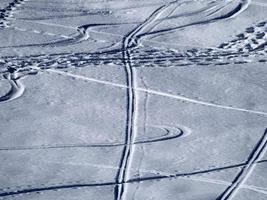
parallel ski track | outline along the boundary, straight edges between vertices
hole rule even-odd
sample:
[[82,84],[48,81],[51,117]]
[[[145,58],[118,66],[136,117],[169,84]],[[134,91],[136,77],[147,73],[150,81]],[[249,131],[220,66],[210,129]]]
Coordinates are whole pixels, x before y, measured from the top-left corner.
[[137,108],[138,104],[137,99],[137,93],[135,89],[136,87],[136,75],[134,70],[132,66],[131,59],[130,49],[137,46],[139,44],[135,42],[136,38],[139,33],[152,22],[153,22],[160,13],[164,12],[165,9],[177,2],[177,1],[169,3],[160,7],[153,12],[143,23],[138,26],[125,36],[123,40],[122,51],[123,62],[125,67],[127,87],[127,94],[128,98],[127,107],[126,130],[125,143],[127,144],[123,149],[120,163],[118,172],[116,176],[116,183],[122,183],[115,186],[114,196],[115,200],[122,200],[126,198],[127,186],[124,182],[126,182],[129,176],[129,170],[133,158],[134,150],[134,146],[130,145],[134,142],[136,136],[137,116]]
[[[241,167],[245,167],[249,164],[245,163],[241,163],[239,164],[232,165],[221,167],[217,167],[205,170],[196,171],[184,173],[180,173],[172,174],[165,173],[161,175],[154,175],[130,179],[127,181],[118,183],[117,181],[101,182],[81,183],[65,184],[61,184],[49,186],[38,187],[34,187],[22,189],[17,189],[13,191],[9,191],[0,193],[0,197],[17,196],[19,196],[25,194],[36,193],[40,194],[40,192],[51,191],[55,191],[67,189],[74,189],[90,187],[111,186],[115,186],[124,184],[139,183],[139,182],[154,181],[165,180],[165,179],[169,180],[177,178],[189,177],[196,175],[210,173],[215,172],[219,172],[224,170],[236,168]],[[244,185],[239,186],[246,189],[254,188],[254,186],[249,187],[249,186]],[[267,160],[260,160],[255,163],[263,163],[267,162]],[[214,183],[218,182],[210,180]]]
[[256,145],[253,150],[250,154],[247,160],[246,164],[240,171],[235,178],[232,183],[216,200],[230,200],[234,198],[240,188],[246,181],[249,177],[255,168],[256,167],[256,163],[263,157],[267,150],[267,129],[266,129],[263,135]]

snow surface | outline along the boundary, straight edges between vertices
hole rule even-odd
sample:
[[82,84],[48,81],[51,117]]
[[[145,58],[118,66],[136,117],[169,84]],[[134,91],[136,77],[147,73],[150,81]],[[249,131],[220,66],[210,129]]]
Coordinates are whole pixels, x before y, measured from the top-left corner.
[[267,2],[262,0],[52,0],[1,0],[0,6],[0,199],[39,200],[201,200],[267,200],[267,68]]

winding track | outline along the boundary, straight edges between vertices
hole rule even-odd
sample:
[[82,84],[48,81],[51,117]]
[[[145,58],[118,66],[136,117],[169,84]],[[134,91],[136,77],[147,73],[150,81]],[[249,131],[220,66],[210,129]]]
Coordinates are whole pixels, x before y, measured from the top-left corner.
[[[133,158],[134,150],[134,146],[130,145],[134,142],[136,133],[137,119],[137,105],[138,107],[137,91],[134,89],[137,88],[136,77],[137,79],[135,70],[132,66],[131,57],[131,50],[137,47],[140,43],[140,39],[145,36],[157,33],[167,32],[169,29],[152,32],[150,31],[160,23],[153,24],[157,18],[161,15],[169,8],[176,5],[179,2],[180,5],[184,4],[177,1],[173,1],[162,6],[155,10],[143,23],[138,26],[125,36],[123,40],[122,51],[122,59],[125,67],[126,75],[128,101],[127,106],[126,132],[125,141],[126,145],[123,150],[118,173],[116,177],[116,182],[121,184],[115,186],[115,200],[123,200],[126,198],[127,188],[127,184],[123,184],[129,179],[129,169],[131,165]],[[189,26],[202,24],[212,22],[219,20],[231,18],[237,15],[246,9],[248,4],[249,4],[250,0],[242,0],[235,9],[228,13],[220,17],[207,21],[194,23],[181,27],[182,28]],[[170,30],[179,29],[180,27],[177,28],[173,28]]]
[[[136,77],[134,69],[132,67],[130,50],[138,46],[141,38],[148,35],[171,31],[189,26],[196,25],[213,22],[219,20],[231,18],[236,16],[240,13],[245,10],[250,2],[250,0],[242,0],[235,9],[224,15],[213,19],[208,21],[197,22],[183,26],[174,28],[151,32],[152,29],[160,23],[155,24],[148,32],[142,33],[142,31],[150,26],[155,20],[161,14],[168,8],[177,3],[177,1],[174,1],[163,6],[162,6],[152,13],[141,25],[137,27],[124,38],[122,52],[124,65],[125,65],[127,80],[128,105],[126,139],[126,144],[132,144],[135,138],[135,129],[137,122],[137,110],[136,108],[138,104],[136,97],[137,97],[136,89]],[[122,184],[115,186],[115,199],[122,200],[126,198],[127,187],[124,183],[128,180],[128,169],[131,165],[133,157],[134,151],[134,147],[127,145],[123,150],[122,159],[120,165],[120,169],[117,176],[117,182]]]
[[[142,33],[143,30],[151,25],[157,17],[169,7],[177,3],[177,1],[175,1],[162,6],[149,16],[145,22],[135,28],[134,30],[124,37],[122,50],[123,60],[127,77],[127,85],[126,87],[128,96],[127,113],[127,124],[125,141],[124,148],[120,165],[116,181],[115,183],[109,182],[105,183],[104,185],[115,185],[115,196],[116,200],[122,200],[126,198],[127,187],[127,183],[136,182],[147,180],[154,180],[158,179],[165,178],[165,176],[157,177],[151,177],[139,179],[129,179],[129,170],[132,161],[134,150],[135,139],[135,135],[137,122],[137,108],[138,104],[137,100],[138,94],[137,96],[136,76],[134,68],[132,66],[131,54],[130,50],[138,46],[139,42],[138,40],[145,36],[154,34],[158,33],[171,31],[177,29],[167,29],[155,32],[150,32]],[[222,18],[215,19],[218,20],[234,17],[245,9],[249,1],[243,0],[241,4],[232,12],[228,13]],[[40,189],[39,188],[22,191],[13,192],[9,193],[4,193],[0,194],[0,196],[5,196],[38,191],[60,189],[56,187],[54,187]],[[242,171],[249,171],[251,167],[255,163],[259,161],[260,154],[256,154],[256,158],[254,155],[252,157],[245,166]],[[100,186],[104,184],[101,183],[94,184],[76,185],[76,187]],[[60,186],[60,188],[70,188],[75,186],[65,185],[67,186]],[[226,197],[222,196],[219,200],[225,200],[230,198]],[[238,184],[242,183],[238,177],[237,179]],[[176,175],[166,177],[166,178],[177,177]],[[191,24],[187,26],[198,25],[196,24]],[[144,90],[139,88],[139,92]],[[228,196],[228,191],[224,193]],[[229,188],[238,188],[232,186]],[[266,142],[264,138],[265,145],[266,147]],[[177,28],[183,28],[182,26]],[[260,142],[259,146],[262,146]],[[257,148],[255,152],[258,152]],[[261,148],[260,151],[264,151]],[[246,178],[240,179],[242,180]]]
[[157,18],[161,14],[167,9],[175,4],[179,1],[174,1],[164,5],[155,10],[146,20],[126,35],[123,40],[122,51],[122,58],[125,68],[126,76],[128,101],[127,104],[126,132],[125,141],[127,145],[123,148],[121,160],[119,166],[119,170],[116,177],[116,182],[121,184],[116,185],[114,193],[116,200],[125,200],[127,191],[127,186],[126,182],[129,178],[129,169],[131,165],[133,159],[134,151],[135,146],[132,146],[135,140],[136,135],[137,119],[137,105],[138,107],[137,91],[134,89],[137,87],[136,78],[136,74],[135,70],[132,66],[130,50],[138,46],[139,44],[137,40],[138,35],[146,28],[150,26]]
[[[157,56],[150,56],[140,57],[139,52],[136,56],[131,58],[131,64],[132,68],[139,65],[148,66],[154,65],[155,66],[166,66],[166,62],[171,62],[171,63],[179,66],[200,65],[217,65],[238,64],[249,63],[252,58],[240,60],[235,58],[248,56],[242,52],[224,51],[222,48],[219,52],[208,51],[201,52],[193,53],[189,51],[184,54]],[[46,59],[48,61],[41,61],[37,59],[30,60],[26,62],[30,65],[37,62],[40,65],[46,68],[51,65],[56,66],[60,68],[64,65],[66,61],[70,62],[78,67],[91,63],[99,62],[120,64],[120,57],[116,59],[116,54],[120,50],[114,50],[110,52],[115,58],[100,58],[95,54],[97,57],[90,58],[90,55],[84,54],[78,55],[78,62],[76,58],[72,61],[71,58],[76,57],[69,53],[70,58],[66,55],[59,55],[57,59],[53,59],[52,55]],[[128,51],[123,51],[125,55],[129,54],[131,49],[137,48],[142,38],[153,34],[153,28],[163,21],[161,16],[160,18],[152,20],[148,23],[146,21],[135,29],[136,33],[135,37],[131,38],[127,47]],[[87,29],[91,27],[106,25],[110,26],[121,24],[119,23],[109,24],[88,24],[78,28],[80,34],[73,38],[52,43],[42,44],[42,46],[64,45],[68,45],[89,39]],[[218,18],[216,15],[211,19],[185,25],[186,27],[188,26],[199,25],[216,21],[218,20],[231,18],[243,11],[248,7],[250,0],[240,0],[240,2],[234,10],[229,12]],[[12,62],[15,67],[20,66],[25,64],[25,60],[13,62],[13,58],[6,58],[6,63]],[[158,8],[160,10],[166,10],[173,4],[178,2],[174,1]],[[209,14],[212,15],[223,8],[220,8]],[[267,59],[259,59],[259,62],[267,62]],[[173,30],[183,28],[184,26],[180,27],[170,28]],[[159,31],[162,33],[169,31],[164,29]],[[176,4],[170,14],[172,14],[177,6]],[[177,5],[182,5],[187,2],[185,1]],[[254,51],[252,57],[258,53]],[[238,0],[228,1],[231,2],[238,2]],[[122,57],[123,62],[126,60]],[[157,9],[154,13],[157,14]],[[204,11],[208,10],[206,7]],[[169,18],[167,16],[162,18]],[[136,23],[135,21],[130,23]]]
[[[146,32],[140,34],[137,39],[141,40],[140,39],[145,37],[150,36],[157,34],[172,32],[176,30],[177,30],[192,26],[200,25],[217,22],[217,21],[226,20],[233,18],[237,16],[245,10],[246,10],[251,2],[251,0],[229,0],[228,3],[229,4],[236,2],[239,2],[234,9],[222,15],[216,16],[216,15],[212,18],[201,20],[190,23],[184,25],[168,28]],[[226,6],[221,6],[224,7]],[[220,9],[217,11],[218,12]]]

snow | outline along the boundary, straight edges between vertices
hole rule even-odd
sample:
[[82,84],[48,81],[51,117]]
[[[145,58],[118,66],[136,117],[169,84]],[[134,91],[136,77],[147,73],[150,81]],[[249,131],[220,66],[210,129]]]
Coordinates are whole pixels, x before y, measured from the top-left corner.
[[103,200],[247,200],[265,200],[267,193],[266,171],[267,129],[267,98],[266,91],[267,35],[266,2],[262,0],[151,0],[145,1],[131,0],[127,1],[121,0],[5,0],[0,3],[0,199],[45,200],[55,199],[74,200],[96,199]]

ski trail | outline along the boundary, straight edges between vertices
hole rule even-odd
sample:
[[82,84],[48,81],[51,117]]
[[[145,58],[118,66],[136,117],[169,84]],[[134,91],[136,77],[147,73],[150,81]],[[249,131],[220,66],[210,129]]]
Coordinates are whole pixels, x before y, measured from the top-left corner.
[[[228,185],[232,184],[225,181],[210,179],[199,177],[191,177],[194,175],[199,174],[203,174],[211,172],[215,172],[223,170],[247,165],[247,163],[242,163],[235,165],[229,166],[196,172],[187,173],[181,174],[171,174],[167,172],[152,170],[141,169],[139,170],[145,173],[156,174],[158,175],[147,177],[141,177],[134,179],[130,179],[125,183],[137,183],[147,181],[156,181],[166,179],[170,179],[177,178],[203,182],[224,185]],[[13,187],[17,189],[13,191],[8,191],[0,193],[0,197],[14,196],[20,196],[26,194],[35,193],[39,194],[43,192],[50,191],[58,191],[62,189],[75,189],[87,187],[113,186],[120,185],[124,183],[118,183],[114,181],[109,182],[92,182],[86,183],[72,182],[68,182],[68,184],[55,184],[48,186],[38,187],[34,187],[22,189],[22,187],[17,187],[19,188]],[[258,186],[245,185],[240,185],[240,188],[248,189],[257,192],[264,194],[267,194],[266,188],[256,187]],[[108,169],[118,169],[118,167],[96,164],[87,164],[93,167]],[[256,163],[266,162],[266,160],[261,160]]]
[[[125,146],[126,144],[122,142],[114,142],[112,143],[92,143],[72,144],[64,144],[44,145],[28,146],[24,146],[18,147],[20,146],[12,147],[0,147],[0,151],[16,151],[25,150],[46,149],[54,149],[75,148],[97,148],[110,147],[114,147]],[[163,134],[165,135],[148,138],[140,138],[133,142],[134,143],[129,145],[149,144],[166,141],[169,140],[177,139],[178,138],[182,138],[186,137],[192,133],[186,128],[182,127],[182,129],[177,127],[161,126],[150,126],[148,127],[158,128],[163,130],[167,133]]]
[[247,163],[241,170],[235,178],[232,183],[217,199],[218,200],[229,200],[233,199],[233,198],[239,190],[242,185],[244,184],[251,174],[255,168],[256,167],[256,163],[261,159],[267,150],[267,129],[266,129],[262,137],[256,145],[252,152],[251,153],[248,158]]
[[78,79],[85,80],[83,81],[88,81],[97,83],[111,86],[122,88],[128,88],[127,86],[123,84],[115,83],[108,81],[101,80],[93,78],[86,77],[81,75],[76,75],[71,73],[58,70],[54,69],[45,69],[47,70],[43,70],[43,72],[50,72],[55,73],[60,75],[64,75]]
[[8,80],[10,84],[11,88],[8,93],[1,97],[0,98],[0,103],[2,102],[6,102],[11,101],[18,98],[24,94],[25,89],[24,85],[20,82],[19,78],[17,78],[17,74],[15,73],[11,73],[4,75],[4,78]]
[[166,97],[192,103],[205,106],[218,108],[228,110],[238,111],[243,112],[254,114],[263,115],[263,116],[267,116],[267,113],[262,111],[251,110],[242,108],[235,107],[222,105],[213,103],[211,103],[199,100],[188,98],[180,95],[176,95],[163,92],[147,89],[140,88],[136,88],[136,90],[146,92],[152,94]]
[[[127,36],[124,42],[123,40],[123,57],[125,68],[127,84],[127,111],[126,126],[126,130],[125,143],[127,144],[124,148],[122,152],[121,160],[119,166],[118,175],[117,173],[116,181],[119,183],[123,183],[116,186],[115,187],[114,196],[115,194],[115,200],[121,200],[125,198],[125,194],[127,189],[124,183],[122,182],[125,182],[127,178],[132,156],[134,149],[131,144],[135,141],[136,131],[137,102],[136,97],[136,92],[133,88],[135,87],[136,82],[135,78],[136,76],[134,71],[131,66],[130,59],[130,54],[128,51],[128,38]],[[129,37],[130,39],[131,37],[131,33]]]
[[173,5],[174,5],[178,2],[176,1],[169,3],[164,5],[155,10],[145,21],[135,28],[130,32],[123,38],[122,47],[122,53],[123,61],[125,68],[127,87],[127,107],[126,130],[125,143],[127,144],[124,148],[122,152],[121,161],[120,161],[118,173],[116,177],[116,181],[121,184],[115,186],[114,197],[115,195],[115,200],[122,200],[126,199],[127,188],[127,184],[124,184],[129,178],[129,169],[132,162],[135,149],[134,150],[135,146],[128,144],[131,144],[135,141],[137,124],[138,96],[137,90],[135,90],[136,86],[136,73],[134,68],[132,67],[130,50],[138,45],[137,38],[138,34],[145,29],[151,25],[157,18],[161,14],[168,8]]
[[[90,28],[105,26],[116,26],[128,24],[135,24],[138,22],[120,23],[101,23],[97,24],[95,23],[89,24],[85,24],[80,26],[76,28],[68,26],[60,25],[61,24],[47,23],[41,22],[38,24],[41,24],[49,26],[61,27],[65,28],[74,29],[76,30],[76,34],[72,37],[66,36],[67,39],[65,40],[61,40],[53,42],[48,44],[44,44],[43,46],[53,46],[51,47],[60,46],[73,45],[90,39],[91,40],[96,41],[90,37],[89,32],[97,32]],[[109,35],[112,35],[108,33],[106,33]],[[35,23],[37,22],[32,22]]]
[[[214,16],[214,18],[201,20],[178,26],[177,27],[167,28],[162,29],[148,32],[140,33],[137,37],[138,40],[140,40],[148,36],[154,35],[157,34],[166,33],[174,31],[180,29],[192,26],[208,24],[209,23],[213,23],[218,21],[225,20],[233,18],[237,16],[241,13],[245,11],[247,9],[251,2],[251,0],[227,0],[228,4],[224,5],[227,6],[234,2],[239,2],[237,6],[233,9],[226,13],[220,16]],[[218,12],[220,10],[219,8]]]
[[[82,29],[84,29],[83,27],[84,25],[77,28],[75,27],[62,25],[60,24],[50,23],[46,22],[32,21],[25,20],[25,21],[36,24],[41,24],[49,26],[60,27],[61,27],[74,30],[76,31],[75,33],[75,35],[77,31],[79,32],[78,28],[79,29],[81,30],[79,31],[85,31]],[[90,32],[99,34],[110,35],[119,37],[123,37],[123,35],[122,34],[118,34],[114,33],[106,32],[98,30],[90,29]],[[122,24],[131,24],[129,23],[117,23],[117,25]],[[133,23],[135,23],[134,21]]]
[[79,35],[77,37],[77,42],[81,42],[89,39],[90,37],[89,32],[92,30],[90,29],[94,27],[111,26],[116,26],[128,24],[134,24],[137,22],[130,22],[128,23],[105,23],[93,24],[95,23],[89,24],[85,24],[81,26],[78,27],[77,30],[79,33]]
[[[211,107],[222,109],[229,110],[244,112],[252,114],[256,114],[264,116],[267,116],[267,112],[254,110],[247,109],[230,106],[222,105],[199,100],[186,97],[179,95],[158,91],[146,88],[142,88],[136,87],[138,88],[133,88],[134,90],[151,94],[166,97],[173,99],[177,99],[177,100],[196,104]],[[79,75],[75,75],[71,73],[58,70],[54,69],[47,69],[47,70],[43,72],[50,72],[62,75],[68,76],[86,81],[89,81],[101,84],[122,88],[128,88],[130,87],[123,84],[114,83],[109,81],[98,80],[100,79],[89,78],[84,76]]]

